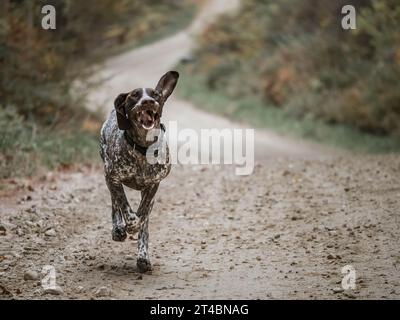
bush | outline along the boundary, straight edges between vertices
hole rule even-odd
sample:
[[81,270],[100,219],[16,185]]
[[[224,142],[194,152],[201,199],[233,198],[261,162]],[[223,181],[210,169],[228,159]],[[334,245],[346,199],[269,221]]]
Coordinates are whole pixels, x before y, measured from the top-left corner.
[[[400,79],[400,2],[393,0],[361,1],[337,1],[323,0],[316,2],[304,0],[283,0],[278,2],[270,0],[251,0],[242,2],[242,7],[235,16],[225,16],[205,31],[200,40],[193,72],[206,76],[209,89],[226,91],[233,98],[242,95],[256,95],[265,101],[265,107],[274,107],[283,109],[294,117],[319,119],[329,124],[337,123],[344,124],[363,131],[380,135],[400,136],[400,82],[395,79]],[[357,30],[342,30],[341,25],[341,7],[346,4],[354,4],[357,14]]]

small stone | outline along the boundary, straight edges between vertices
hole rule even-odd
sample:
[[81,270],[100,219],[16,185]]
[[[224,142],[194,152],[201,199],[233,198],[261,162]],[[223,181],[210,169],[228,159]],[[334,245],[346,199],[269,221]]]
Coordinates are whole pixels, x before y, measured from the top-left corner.
[[0,236],[5,236],[6,234],[6,230],[5,226],[0,223]]
[[344,294],[347,298],[351,299],[355,299],[357,297],[355,295],[349,292],[345,292]]
[[10,254],[16,258],[18,259],[22,257],[21,256],[18,252],[14,251],[13,250]]
[[105,269],[105,265],[103,264],[98,264],[96,267],[96,269],[100,270],[104,270]]
[[38,280],[39,278],[39,274],[35,271],[29,270],[24,273],[24,280]]
[[84,289],[84,287],[83,286],[80,286],[76,287],[76,292],[78,293],[82,293]]
[[49,287],[44,289],[43,294],[59,295],[63,294],[63,290],[58,286],[54,286],[56,287]]
[[41,293],[41,289],[36,289],[33,291],[33,295],[40,295]]
[[106,297],[111,295],[111,290],[108,288],[104,286],[99,288],[95,291],[95,296],[98,297]]
[[342,288],[336,287],[338,288],[334,288],[333,291],[335,293],[340,293],[344,291],[344,289]]
[[26,226],[31,227],[35,227],[35,223],[32,222],[32,221],[26,220],[28,221],[25,221]]
[[261,261],[262,260],[260,256],[258,256],[257,255],[256,260]]
[[283,176],[287,176],[291,173],[287,170],[284,170],[282,173]]
[[56,231],[54,229],[50,229],[46,231],[45,234],[47,236],[51,237],[56,236]]

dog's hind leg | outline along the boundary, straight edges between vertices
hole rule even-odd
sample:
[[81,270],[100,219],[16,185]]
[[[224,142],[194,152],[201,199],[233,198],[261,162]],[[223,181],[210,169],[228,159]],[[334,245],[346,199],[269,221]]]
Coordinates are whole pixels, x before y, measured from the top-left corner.
[[138,249],[137,268],[139,272],[145,272],[151,270],[151,265],[148,252],[148,248],[149,234],[148,228],[149,216],[151,212],[154,202],[154,198],[158,188],[159,184],[157,183],[148,188],[144,189],[142,192],[142,196],[140,204],[138,209],[138,213],[140,220],[140,227],[138,241]]

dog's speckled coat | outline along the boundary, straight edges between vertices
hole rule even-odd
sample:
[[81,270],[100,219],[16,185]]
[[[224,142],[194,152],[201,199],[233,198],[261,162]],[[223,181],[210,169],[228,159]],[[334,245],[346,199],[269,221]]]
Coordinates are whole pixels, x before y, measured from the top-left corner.
[[[149,236],[148,227],[149,216],[154,203],[154,198],[160,182],[168,175],[171,169],[169,158],[168,146],[164,146],[167,154],[163,163],[150,164],[147,158],[139,149],[149,148],[155,141],[147,141],[150,128],[157,129],[159,133],[164,134],[160,127],[160,120],[164,103],[175,88],[179,75],[176,71],[169,71],[161,78],[155,89],[143,88],[134,90],[129,93],[120,94],[115,101],[115,107],[101,129],[100,148],[100,155],[104,162],[104,170],[106,183],[111,195],[112,205],[112,238],[116,241],[124,241],[128,233],[139,232],[138,241],[138,256],[137,263],[138,271],[145,272],[152,269],[148,252],[148,240]],[[131,208],[124,192],[123,185],[133,189],[141,191],[141,200],[136,214]],[[126,137],[126,133],[134,144],[130,143]]]

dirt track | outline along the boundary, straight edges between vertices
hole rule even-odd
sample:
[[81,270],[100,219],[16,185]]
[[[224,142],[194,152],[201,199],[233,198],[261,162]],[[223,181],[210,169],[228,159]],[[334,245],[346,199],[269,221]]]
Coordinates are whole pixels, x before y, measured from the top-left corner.
[[[150,221],[150,252],[154,269],[151,274],[139,275],[135,269],[136,240],[132,238],[121,244],[111,240],[110,201],[100,167],[80,168],[74,172],[48,174],[39,181],[17,182],[17,193],[2,195],[0,207],[0,298],[67,299],[81,298],[178,299],[203,298],[295,298],[332,298],[345,299],[378,298],[400,298],[400,217],[400,156],[352,156],[303,142],[289,140],[265,131],[256,131],[256,168],[251,176],[235,176],[232,167],[206,166],[174,166],[171,174],[161,185]],[[191,36],[205,25],[203,18],[198,18],[188,30],[170,38],[111,59],[102,70],[101,76],[116,75],[91,96],[90,108],[97,108],[105,102],[110,109],[115,95],[138,86],[153,86],[160,75],[188,53],[193,44]],[[175,98],[166,105],[165,120],[178,120],[180,127],[233,128],[239,126],[222,118],[199,111],[189,103]],[[57,273],[56,281],[63,291],[61,295],[44,294],[39,280],[24,280],[25,271],[40,272],[44,265],[53,265]],[[341,291],[342,267],[351,264],[357,272],[357,289]],[[213,1],[199,17],[206,17],[224,7],[224,1]],[[133,207],[139,203],[138,192],[127,192]]]

